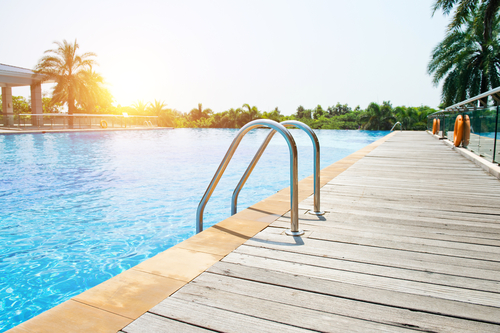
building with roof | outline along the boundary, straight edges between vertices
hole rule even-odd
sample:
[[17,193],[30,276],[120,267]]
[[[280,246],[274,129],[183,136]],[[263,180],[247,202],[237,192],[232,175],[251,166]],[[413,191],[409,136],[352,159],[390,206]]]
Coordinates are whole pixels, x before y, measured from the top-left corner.
[[2,111],[4,122],[4,127],[9,127],[13,125],[14,121],[14,116],[12,98],[12,87],[25,86],[30,86],[31,90],[31,114],[43,114],[42,101],[42,95],[41,84],[43,80],[43,76],[34,73],[32,70],[24,68],[12,66],[4,64],[0,64],[0,85],[2,88]]

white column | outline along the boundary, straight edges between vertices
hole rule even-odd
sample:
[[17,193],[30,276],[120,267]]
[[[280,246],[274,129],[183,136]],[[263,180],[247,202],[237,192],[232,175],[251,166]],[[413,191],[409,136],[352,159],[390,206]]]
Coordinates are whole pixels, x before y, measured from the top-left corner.
[[12,126],[14,122],[13,106],[12,99],[12,88],[10,87],[2,87],[2,108],[4,124],[6,126]]
[[[39,115],[43,114],[42,96],[41,83],[31,84],[31,113],[34,114]],[[32,117],[32,125],[35,126],[42,126],[43,124],[43,117],[39,116],[41,117]]]

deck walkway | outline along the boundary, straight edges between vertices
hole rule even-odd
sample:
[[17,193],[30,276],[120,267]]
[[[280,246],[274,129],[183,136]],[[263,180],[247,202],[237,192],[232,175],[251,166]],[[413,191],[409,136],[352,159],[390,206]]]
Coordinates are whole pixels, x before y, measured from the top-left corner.
[[126,333],[153,332],[298,332],[309,331],[364,332],[380,331],[399,332],[421,331],[430,332],[500,332],[500,182],[425,132],[399,132],[323,187],[321,207],[329,213],[320,217],[304,214],[312,205],[312,196],[300,204],[300,225],[307,233],[301,237],[290,237],[283,234],[290,224],[286,214],[121,331]]

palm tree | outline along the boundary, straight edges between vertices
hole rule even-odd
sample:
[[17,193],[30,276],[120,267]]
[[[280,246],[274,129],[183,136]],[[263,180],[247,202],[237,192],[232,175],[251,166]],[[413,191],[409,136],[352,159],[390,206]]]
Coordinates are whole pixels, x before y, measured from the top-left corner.
[[399,106],[394,109],[394,113],[396,116],[396,120],[400,122],[401,123],[403,128],[407,130],[412,128],[413,123],[415,120],[414,121],[415,110],[413,107]]
[[148,109],[148,112],[156,116],[159,116],[160,113],[166,109],[167,103],[166,105],[164,101],[158,101],[155,99],[154,103],[151,103]]
[[240,117],[241,110],[240,108],[234,109],[235,108],[231,108],[228,110],[224,111],[219,123],[219,126],[223,128],[237,128]]
[[280,122],[282,117],[283,117],[278,108],[279,107],[275,107],[275,108],[273,111],[267,112],[264,111],[262,114],[262,118],[266,119],[270,119],[275,121]]
[[144,101],[140,100],[131,105],[137,115],[145,115],[148,108],[149,103],[144,103]]
[[368,130],[387,130],[391,128],[395,119],[393,115],[392,105],[388,101],[384,101],[382,105],[372,102],[367,108],[367,113],[360,117],[360,121],[364,122],[363,129]]
[[449,26],[449,31],[460,27],[467,22],[472,15],[481,7],[483,12],[482,18],[483,28],[482,34],[485,41],[491,41],[494,30],[496,16],[500,8],[500,0],[436,0],[436,1],[433,7],[433,15],[438,9],[442,9],[444,14],[448,16],[453,9],[457,4],[453,19]]
[[168,109],[164,109],[164,108],[159,112],[158,116],[158,120],[159,126],[168,127],[181,127],[177,124],[177,120],[181,117],[181,114],[176,110]]
[[249,122],[259,118],[259,115],[260,113],[257,107],[256,106],[250,107],[250,105],[248,104],[243,104],[242,109],[247,108],[247,110],[242,110],[242,115],[241,113],[242,120],[244,123],[245,124]]
[[113,98],[109,90],[104,87],[104,80],[102,76],[98,73],[92,70],[93,69],[90,69],[82,71],[81,75],[83,79],[82,82],[82,89],[80,91],[81,98],[79,103],[83,110],[90,113],[96,112],[97,109],[102,109],[106,110],[110,107],[113,101]]
[[213,113],[211,109],[202,109],[202,105],[200,102],[198,105],[198,108],[193,108],[189,113],[189,115],[192,121],[195,121],[201,118],[207,118]]
[[483,21],[485,10],[481,7],[472,13],[461,28],[449,30],[445,38],[433,51],[431,60],[428,66],[428,73],[433,75],[433,81],[436,86],[443,79],[442,101],[444,106],[448,106],[482,93],[496,87],[500,84],[500,41],[499,37],[500,21],[498,16],[495,17],[493,30],[490,41],[485,40],[482,32],[484,28]]
[[[87,90],[93,88],[100,87],[100,82],[92,83],[88,81],[92,79],[93,75],[89,74],[93,66],[97,65],[96,61],[91,58],[97,56],[93,53],[89,52],[79,55],[76,53],[79,46],[76,40],[72,45],[65,40],[62,43],[54,42],[58,47],[54,49],[46,50],[44,55],[39,61],[35,68],[35,72],[45,76],[47,80],[52,80],[56,82],[53,92],[52,101],[55,103],[59,102],[66,103],[68,108],[68,114],[73,114],[76,109],[76,104],[82,105],[89,102],[89,98],[94,94]],[[72,118],[69,125],[72,126]]]

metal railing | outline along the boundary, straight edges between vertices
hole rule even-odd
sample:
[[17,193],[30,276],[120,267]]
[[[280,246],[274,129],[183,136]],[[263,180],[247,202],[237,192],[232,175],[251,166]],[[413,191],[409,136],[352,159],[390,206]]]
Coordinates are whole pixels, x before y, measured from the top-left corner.
[[395,123],[393,127],[392,127],[390,131],[392,132],[396,126],[397,125],[399,124],[400,126],[400,131],[404,130],[402,128],[402,126],[401,121],[400,123],[399,121]]
[[119,115],[105,114],[74,114],[70,115],[66,114],[46,113],[40,114],[22,113],[14,115],[3,115],[3,126],[0,128],[9,129],[27,130],[40,129],[49,129],[53,130],[62,129],[78,129],[101,128],[137,128],[158,126],[158,116],[152,116]]
[[496,163],[500,163],[499,140],[498,132],[499,124],[499,105],[487,105],[490,96],[496,104],[500,104],[500,86],[487,92],[448,107],[444,110],[433,113],[428,116],[428,130],[432,132],[433,122],[434,119],[440,119],[440,130],[437,134],[442,139],[449,139],[454,141],[454,137],[455,121],[458,115],[464,116],[468,116],[470,124],[470,137],[463,136],[461,146],[482,157]]
[[291,228],[286,231],[287,235],[297,236],[301,235],[305,232],[299,229],[298,216],[298,166],[297,149],[295,141],[290,133],[284,126],[277,122],[266,119],[261,119],[250,122],[241,128],[232,142],[200,202],[198,206],[196,218],[197,223],[196,228],[197,234],[203,230],[203,215],[204,209],[231,159],[243,137],[251,130],[257,128],[270,128],[280,133],[286,141],[289,148],[290,162],[290,188],[291,210]]
[[[313,144],[313,154],[314,161],[313,165],[314,189],[314,211],[309,211],[310,214],[317,215],[324,215],[324,212],[320,208],[320,147],[318,138],[312,129],[304,123],[298,121],[291,120],[279,123],[285,127],[296,127],[305,131],[310,138]],[[237,200],[239,194],[268,145],[276,132],[274,129],[268,135],[253,158],[244,174],[233,192],[231,206],[231,215],[237,214]]]

